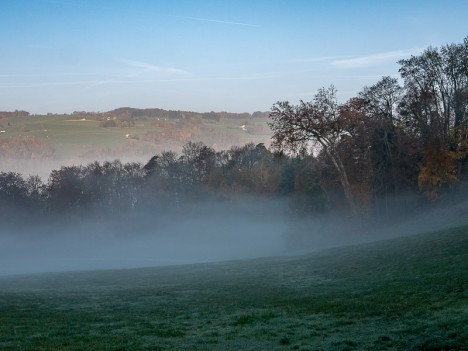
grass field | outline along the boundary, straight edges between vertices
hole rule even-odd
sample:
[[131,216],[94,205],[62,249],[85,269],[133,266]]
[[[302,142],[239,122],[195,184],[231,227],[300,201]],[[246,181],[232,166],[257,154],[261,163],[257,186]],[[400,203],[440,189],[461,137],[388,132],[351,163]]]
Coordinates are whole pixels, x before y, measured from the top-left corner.
[[357,246],[327,250],[304,256],[288,257],[146,269],[60,273],[0,278],[0,350],[468,350],[468,226],[449,230]]
[[[84,156],[87,152],[103,149],[110,149],[127,156],[133,153],[144,153],[146,149],[149,156],[162,150],[180,150],[181,146],[190,140],[203,141],[210,146],[214,146],[218,149],[227,147],[234,144],[241,145],[250,142],[269,142],[270,134],[258,135],[250,134],[240,128],[244,120],[223,118],[218,122],[202,120],[195,130],[190,125],[176,129],[185,132],[194,132],[190,137],[186,134],[182,137],[175,135],[163,137],[156,141],[143,140],[147,132],[161,132],[165,126],[173,126],[177,125],[177,120],[171,120],[156,122],[152,120],[137,120],[134,126],[105,128],[101,127],[99,121],[89,119],[85,120],[67,115],[55,115],[47,116],[35,116],[8,118],[0,119],[0,129],[5,132],[0,134],[0,138],[17,137],[35,138],[53,147],[56,157],[69,159]],[[258,118],[250,122],[267,128],[267,118]],[[127,134],[132,135],[130,139],[125,138]]]

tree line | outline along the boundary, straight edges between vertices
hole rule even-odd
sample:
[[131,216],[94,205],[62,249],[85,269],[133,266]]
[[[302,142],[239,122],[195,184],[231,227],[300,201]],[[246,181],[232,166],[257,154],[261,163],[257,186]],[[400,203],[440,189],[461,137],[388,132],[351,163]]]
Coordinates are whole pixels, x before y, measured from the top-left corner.
[[468,147],[468,36],[462,43],[446,45],[440,48],[428,48],[420,55],[399,61],[403,87],[396,78],[384,77],[374,85],[362,89],[357,96],[342,104],[338,104],[334,87],[320,89],[311,101],[292,105],[288,101],[275,103],[271,112],[274,149],[280,152],[288,152],[294,154],[310,152],[311,147],[321,157],[325,157],[331,163],[351,210],[355,214],[371,206],[375,199],[407,191],[420,191],[430,200],[435,200],[445,191],[454,190],[460,182],[466,180]]
[[420,55],[399,61],[402,86],[395,77],[383,77],[376,84],[364,88],[354,97],[343,103],[337,102],[335,87],[319,89],[311,101],[294,105],[286,101],[274,104],[270,113],[270,126],[273,132],[271,149],[261,144],[248,144],[218,151],[200,142],[187,142],[180,154],[168,150],[157,155],[147,163],[95,162],[85,165],[64,167],[53,171],[46,182],[35,176],[26,177],[14,172],[0,172],[0,204],[4,223],[16,220],[12,213],[36,214],[39,219],[49,216],[118,216],[122,214],[164,210],[183,211],[187,203],[209,200],[226,201],[242,194],[286,199],[292,215],[317,215],[333,211],[363,217],[389,218],[395,210],[406,213],[418,207],[455,198],[465,186],[468,170],[468,36],[462,43],[427,49]]

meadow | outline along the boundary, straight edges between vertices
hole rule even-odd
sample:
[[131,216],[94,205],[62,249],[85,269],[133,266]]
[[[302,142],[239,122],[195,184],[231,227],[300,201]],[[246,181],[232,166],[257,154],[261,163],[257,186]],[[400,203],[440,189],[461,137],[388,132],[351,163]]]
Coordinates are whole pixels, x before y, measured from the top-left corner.
[[187,141],[202,141],[209,146],[219,149],[226,148],[232,145],[242,145],[249,142],[260,142],[269,143],[270,134],[267,124],[267,118],[257,118],[249,122],[260,128],[262,132],[256,133],[243,130],[241,126],[245,121],[241,119],[222,118],[218,121],[209,120],[187,121],[181,121],[177,119],[168,119],[159,121],[155,119],[146,119],[136,120],[133,126],[103,127],[97,119],[76,117],[71,115],[34,115],[25,117],[15,117],[0,119],[0,146],[3,138],[32,138],[52,147],[55,151],[54,156],[59,159],[71,159],[83,157],[89,158],[143,156],[147,157],[164,150],[170,150],[179,151]]
[[0,350],[327,350],[468,350],[468,226],[451,229],[360,245],[325,250],[305,255],[166,267],[120,270],[53,273],[0,277]]

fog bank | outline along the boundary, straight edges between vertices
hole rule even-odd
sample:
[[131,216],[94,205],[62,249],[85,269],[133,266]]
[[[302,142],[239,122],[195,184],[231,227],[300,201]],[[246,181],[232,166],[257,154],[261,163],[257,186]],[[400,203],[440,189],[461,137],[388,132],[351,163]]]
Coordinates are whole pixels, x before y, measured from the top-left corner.
[[188,207],[186,214],[162,213],[133,215],[113,221],[106,220],[102,221],[92,220],[75,223],[65,222],[52,224],[46,227],[35,227],[26,232],[19,233],[12,230],[0,235],[0,275],[78,270],[131,268],[140,267],[183,264],[283,255],[285,248],[284,238],[285,223],[280,204],[256,201],[241,205],[213,203]]
[[53,223],[26,226],[20,231],[12,228],[0,231],[0,275],[103,269],[118,269],[199,263],[274,256],[303,254],[327,248],[363,243],[448,228],[468,224],[468,201],[449,206],[429,209],[425,212],[393,219],[385,222],[370,218],[353,219],[342,214],[329,214],[312,218],[292,214],[285,200],[255,199],[248,197],[240,197],[233,200],[201,202],[183,205],[175,211],[171,210],[133,214],[113,219],[69,219]]

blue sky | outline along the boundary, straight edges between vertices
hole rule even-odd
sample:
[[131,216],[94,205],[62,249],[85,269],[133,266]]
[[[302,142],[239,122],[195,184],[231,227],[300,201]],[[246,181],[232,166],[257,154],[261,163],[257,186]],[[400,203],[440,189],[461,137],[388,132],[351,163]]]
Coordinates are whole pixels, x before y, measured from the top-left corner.
[[424,1],[395,1],[249,0],[152,0],[80,0],[0,0],[0,110],[24,109],[33,113],[60,113],[78,110],[105,111],[122,106],[159,108],[199,111],[227,111],[240,112],[267,111],[277,100],[288,100],[296,104],[300,99],[307,100],[321,87],[335,84],[343,101],[357,93],[363,86],[373,84],[383,75],[398,76],[398,60],[420,52],[427,47],[462,41],[468,34],[468,0]]

